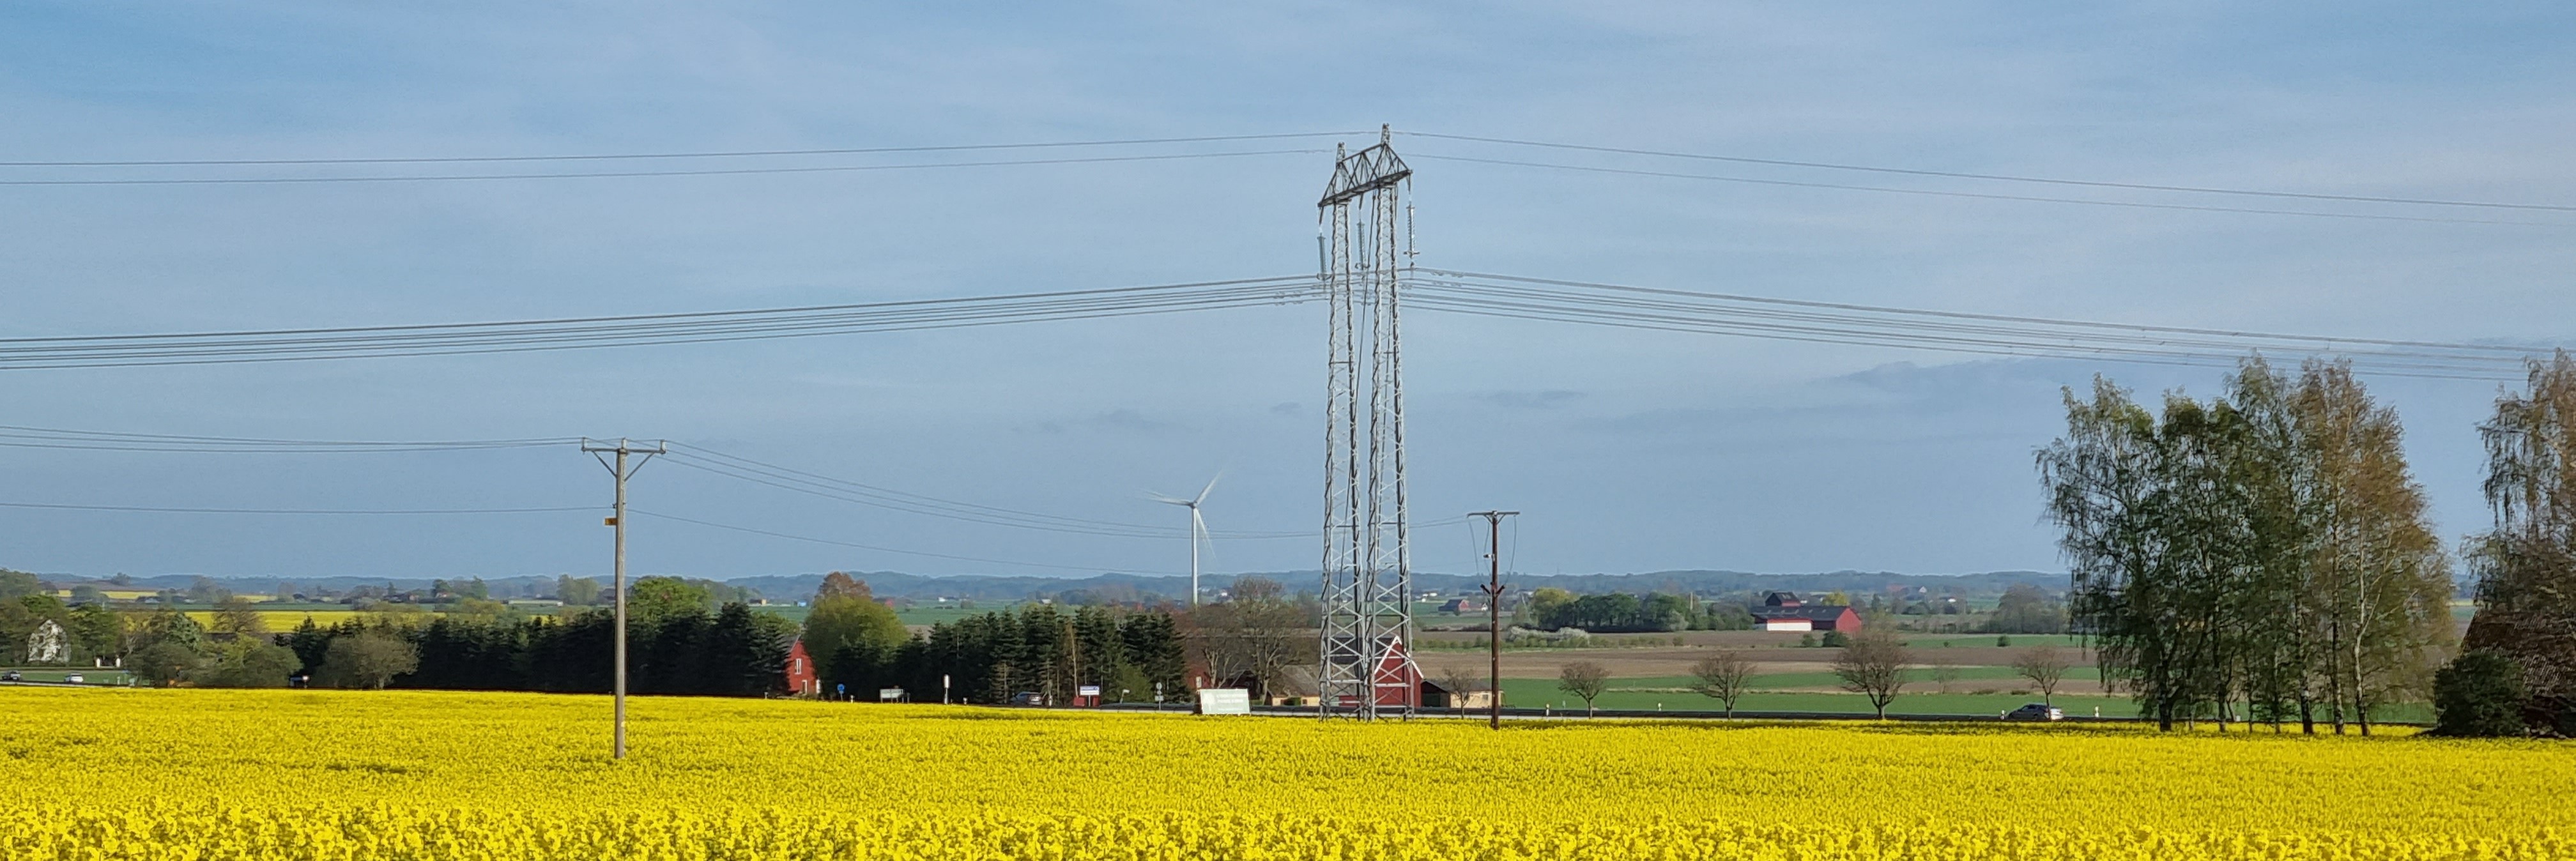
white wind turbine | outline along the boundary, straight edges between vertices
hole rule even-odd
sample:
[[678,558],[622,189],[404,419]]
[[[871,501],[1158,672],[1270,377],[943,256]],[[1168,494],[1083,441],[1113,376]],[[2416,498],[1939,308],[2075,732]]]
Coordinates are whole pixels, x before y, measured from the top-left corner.
[[1200,600],[1200,543],[1207,540],[1207,533],[1200,507],[1222,474],[1212,478],[1195,498],[1183,499],[1163,495],[1158,493],[1150,494],[1155,501],[1186,507],[1190,514],[1190,606],[1197,607]]

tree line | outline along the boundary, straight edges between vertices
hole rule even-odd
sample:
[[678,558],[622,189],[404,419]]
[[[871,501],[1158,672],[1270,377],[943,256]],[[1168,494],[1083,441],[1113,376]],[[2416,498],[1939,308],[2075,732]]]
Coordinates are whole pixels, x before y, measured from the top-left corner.
[[1149,700],[1159,684],[1166,697],[1179,698],[1187,689],[1188,660],[1179,623],[1171,612],[1159,609],[1122,610],[1094,605],[1067,609],[1048,601],[937,624],[924,634],[907,634],[892,612],[871,598],[865,585],[835,571],[818,589],[805,630],[805,642],[826,693],[874,700],[882,689],[902,689],[909,700],[934,701],[944,694],[954,702],[1003,704],[1024,693],[1039,694],[1050,704],[1068,704],[1083,686],[1098,686],[1104,702]]
[[[96,603],[64,607],[49,596],[31,596],[0,604],[55,613],[69,632],[74,664],[113,659],[146,684],[278,688],[294,683],[339,687],[606,692],[612,688],[614,612],[594,608],[558,615],[380,613],[322,626],[309,618],[292,632],[269,632],[247,602],[220,604],[210,627],[175,609],[119,613]],[[681,578],[639,579],[629,592],[630,691],[649,694],[760,695],[783,689],[783,668],[798,625],[738,602],[718,602],[710,592]]]
[[1689,595],[1604,593],[1577,596],[1566,589],[1547,586],[1533,591],[1520,613],[1530,624],[1547,629],[1576,628],[1595,633],[1661,632],[1692,630],[1742,630],[1752,628],[1753,621],[1742,604],[1719,601],[1702,601]]
[[2400,445],[2402,430],[2394,411],[2374,400],[2343,363],[2310,361],[2292,378],[2253,357],[2227,378],[2222,394],[2205,402],[2171,392],[2153,412],[2106,379],[2097,378],[2089,399],[2065,392],[2068,433],[2038,453],[2038,466],[2072,579],[2070,610],[2078,632],[2094,638],[2105,677],[2127,687],[2160,727],[2202,718],[2297,724],[2313,733],[2320,721],[2368,732],[2375,707],[2424,695],[2451,635],[2451,565],[2426,518],[2424,494],[2409,472]]

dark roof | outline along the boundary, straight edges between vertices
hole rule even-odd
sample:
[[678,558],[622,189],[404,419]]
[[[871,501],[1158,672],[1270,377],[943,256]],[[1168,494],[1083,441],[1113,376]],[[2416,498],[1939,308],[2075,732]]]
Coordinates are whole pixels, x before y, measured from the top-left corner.
[[1847,605],[1811,605],[1795,607],[1755,607],[1751,609],[1752,615],[1758,619],[1794,619],[1827,620],[1837,619],[1851,608]]

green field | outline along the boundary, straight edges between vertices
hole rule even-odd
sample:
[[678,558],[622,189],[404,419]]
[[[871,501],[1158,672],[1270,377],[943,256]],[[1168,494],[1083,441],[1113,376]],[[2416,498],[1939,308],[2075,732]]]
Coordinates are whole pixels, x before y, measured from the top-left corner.
[[[1988,634],[1908,634],[1902,641],[1911,648],[1994,647],[1998,645],[1998,637],[2007,638],[2011,647],[2050,645],[2065,647],[2078,647],[2084,645],[2083,638],[2074,635]],[[1932,656],[1918,654],[1917,659],[1927,659]]]
[[34,682],[62,682],[67,674],[83,674],[87,684],[127,684],[128,677],[123,670],[114,668],[66,668],[62,667],[30,668],[14,668],[21,672],[23,680]]

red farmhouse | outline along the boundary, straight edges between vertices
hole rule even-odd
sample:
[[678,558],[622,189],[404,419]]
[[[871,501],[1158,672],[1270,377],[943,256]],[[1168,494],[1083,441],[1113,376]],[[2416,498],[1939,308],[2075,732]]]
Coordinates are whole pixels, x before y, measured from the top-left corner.
[[790,692],[797,695],[812,696],[820,694],[818,673],[801,639],[792,644],[784,669],[785,679]]

